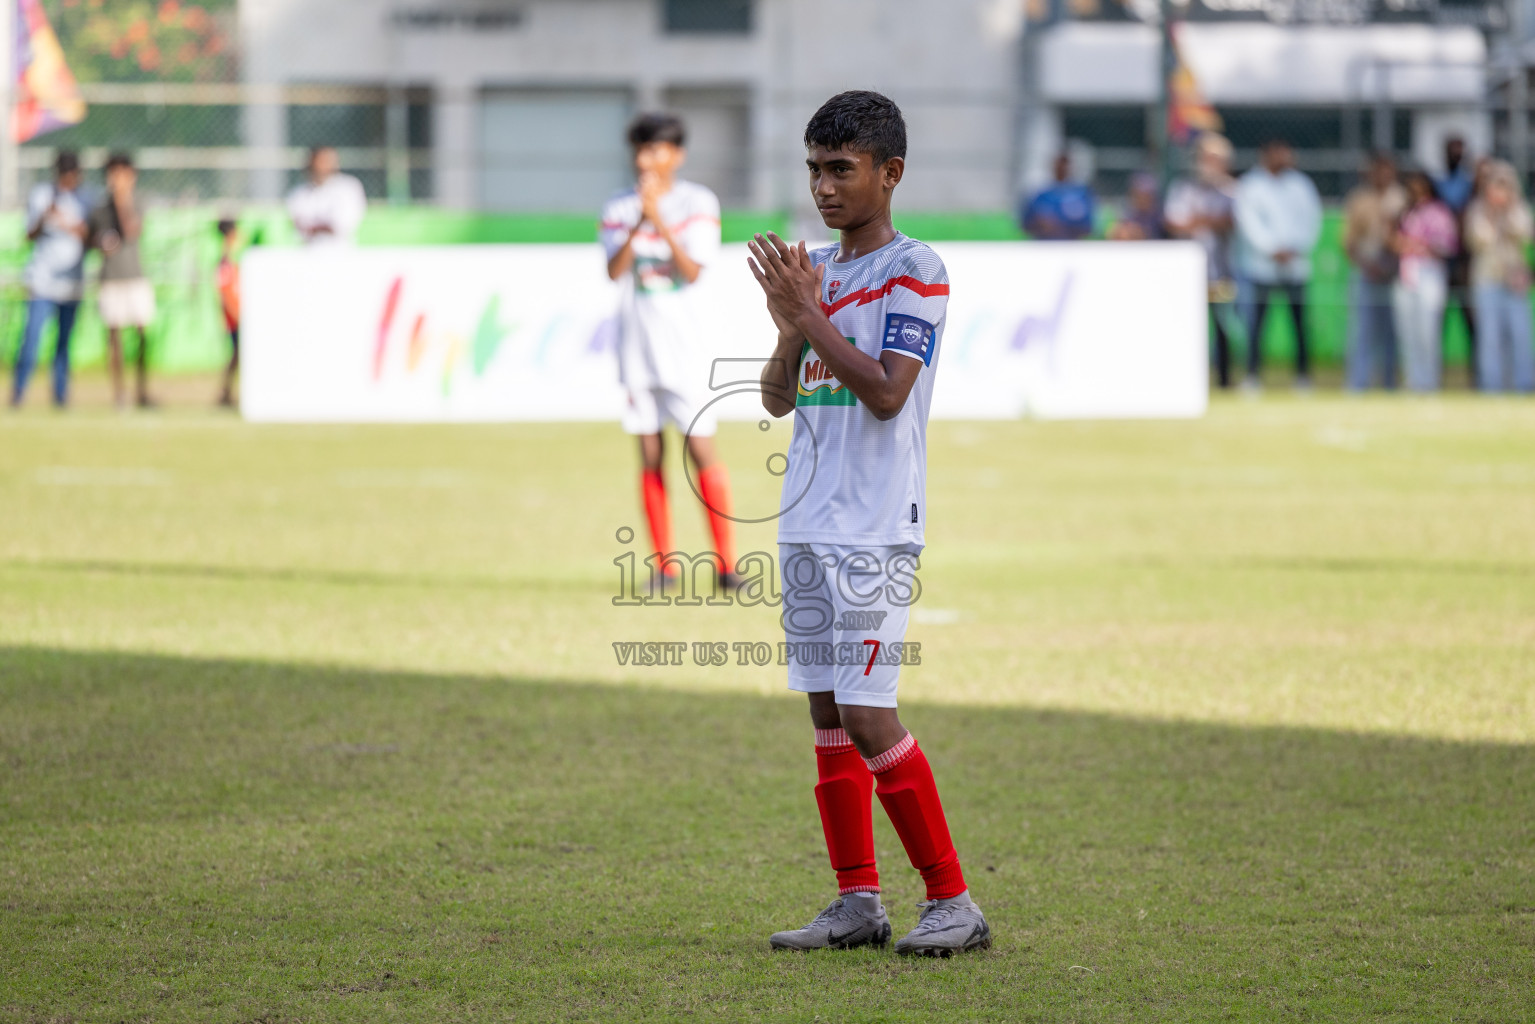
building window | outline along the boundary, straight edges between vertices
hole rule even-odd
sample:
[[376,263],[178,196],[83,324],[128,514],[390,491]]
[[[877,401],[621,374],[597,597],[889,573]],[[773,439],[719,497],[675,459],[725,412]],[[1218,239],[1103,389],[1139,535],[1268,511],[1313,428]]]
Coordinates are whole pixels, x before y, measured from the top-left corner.
[[633,98],[626,89],[578,88],[487,88],[479,101],[479,180],[481,209],[498,211],[583,212],[589,215],[601,208],[604,201],[633,182],[632,158],[626,140],[626,129],[633,112]]
[[748,34],[752,31],[753,0],[663,0],[663,20],[665,33]]
[[722,85],[714,87],[673,87],[666,90],[663,97],[665,109],[681,117],[685,125],[688,158],[684,175],[714,191],[724,206],[739,208],[749,205],[751,178],[750,89],[743,85]]

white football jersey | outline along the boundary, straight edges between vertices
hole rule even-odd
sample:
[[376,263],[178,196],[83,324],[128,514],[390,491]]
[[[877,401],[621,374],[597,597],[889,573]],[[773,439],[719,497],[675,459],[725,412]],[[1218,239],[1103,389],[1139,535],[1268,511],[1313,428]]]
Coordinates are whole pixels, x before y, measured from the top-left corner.
[[[619,380],[630,389],[662,388],[681,394],[708,393],[709,358],[692,294],[696,283],[690,285],[678,273],[670,247],[649,224],[634,235],[632,272],[621,282],[619,360]],[[713,261],[720,248],[720,206],[713,192],[701,185],[678,179],[659,202],[661,216],[687,255],[704,267]],[[599,235],[609,260],[641,220],[641,201],[636,191],[631,189],[610,199],[603,209]]]
[[815,250],[811,259],[825,265],[822,304],[832,323],[848,342],[876,360],[887,349],[924,364],[902,410],[889,420],[879,421],[831,373],[806,342],[799,365],[794,428],[783,486],[778,538],[781,543],[924,544],[925,507],[926,431],[938,354],[945,324],[949,279],[942,261],[927,245],[900,234],[890,243],[860,259],[836,263],[837,244]]

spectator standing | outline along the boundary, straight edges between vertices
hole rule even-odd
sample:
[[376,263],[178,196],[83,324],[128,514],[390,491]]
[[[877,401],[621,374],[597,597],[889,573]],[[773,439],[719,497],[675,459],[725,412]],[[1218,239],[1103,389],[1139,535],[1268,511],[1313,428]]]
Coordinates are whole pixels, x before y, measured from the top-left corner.
[[1156,176],[1141,170],[1130,177],[1127,198],[1123,214],[1110,231],[1108,236],[1114,240],[1153,240],[1165,238],[1162,208]]
[[1405,386],[1414,391],[1435,391],[1440,388],[1442,360],[1441,331],[1448,288],[1448,263],[1458,250],[1458,231],[1453,211],[1437,197],[1431,179],[1420,171],[1407,175],[1408,203],[1390,242],[1399,259],[1399,271],[1393,294],[1396,334],[1400,342]]
[[1535,351],[1532,347],[1532,319],[1529,295],[1531,276],[1525,253],[1534,229],[1530,207],[1523,198],[1516,170],[1506,161],[1496,160],[1487,163],[1479,194],[1468,206],[1465,223],[1466,241],[1472,256],[1470,275],[1475,303],[1479,387],[1484,391],[1535,390]]
[[1229,324],[1236,290],[1230,260],[1235,182],[1229,170],[1232,147],[1223,136],[1208,133],[1201,136],[1196,147],[1195,177],[1176,180],[1169,190],[1165,206],[1165,225],[1167,233],[1174,237],[1193,239],[1206,252],[1209,300],[1218,384],[1222,388],[1229,388],[1231,383]]
[[153,287],[144,274],[139,253],[143,222],[135,199],[136,171],[131,159],[124,153],[111,154],[105,167],[107,195],[91,213],[89,223],[91,245],[103,252],[97,305],[108,334],[108,346],[115,404],[121,409],[127,403],[123,369],[123,333],[128,328],[137,329],[136,398],[138,406],[145,409],[153,404],[148,394],[147,383],[149,345],[148,327],[157,313]]
[[53,362],[53,401],[58,408],[67,405],[70,363],[69,356],[71,338],[83,290],[83,264],[87,235],[88,202],[81,192],[82,174],[76,153],[62,150],[55,159],[53,182],[38,184],[29,194],[27,208],[27,238],[34,246],[22,278],[28,293],[26,324],[13,369],[12,407],[20,406],[36,360],[38,348],[48,321],[57,318],[58,329]]
[[1350,325],[1347,356],[1347,386],[1352,390],[1364,390],[1376,383],[1387,389],[1396,387],[1398,342],[1393,315],[1393,289],[1398,277],[1397,255],[1391,244],[1396,225],[1407,205],[1407,194],[1398,182],[1395,162],[1388,153],[1376,153],[1370,159],[1363,182],[1350,192],[1346,200],[1343,239],[1345,253],[1353,267],[1350,283]]
[[338,153],[333,147],[321,146],[310,151],[308,165],[308,181],[292,190],[286,203],[291,220],[306,245],[349,244],[355,241],[356,234],[366,212],[366,197],[362,184],[356,177],[340,172]]
[[216,282],[222,311],[231,345],[231,357],[225,369],[218,405],[229,408],[234,405],[233,390],[234,381],[239,365],[239,334],[240,312],[239,265],[235,258],[239,237],[238,227],[234,220],[226,218],[217,222],[217,230],[221,238],[221,254],[216,273]]
[[1283,293],[1290,307],[1296,338],[1296,386],[1304,388],[1310,386],[1308,341],[1305,310],[1305,288],[1311,273],[1310,253],[1318,239],[1321,227],[1321,201],[1313,182],[1294,167],[1294,152],[1288,142],[1277,138],[1263,143],[1259,164],[1239,179],[1234,205],[1234,216],[1240,241],[1238,265],[1245,294],[1245,323],[1248,345],[1248,388],[1258,388],[1261,377],[1261,334],[1270,298],[1276,291]]
[[1078,240],[1090,236],[1094,227],[1095,197],[1089,186],[1071,181],[1071,162],[1068,153],[1062,152],[1056,157],[1053,167],[1053,183],[1035,194],[1022,209],[1020,220],[1023,230],[1037,240]]
[[[1466,210],[1475,195],[1476,179],[1474,162],[1467,159],[1465,140],[1458,135],[1446,138],[1444,146],[1445,174],[1434,182],[1437,194],[1453,213],[1457,221],[1458,242],[1456,254],[1448,263],[1448,297],[1460,311],[1469,341],[1468,362],[1468,378],[1472,389],[1476,387],[1477,363],[1474,306],[1469,286],[1470,254],[1466,244],[1464,219]],[[1447,301],[1444,328],[1447,335],[1449,306]]]

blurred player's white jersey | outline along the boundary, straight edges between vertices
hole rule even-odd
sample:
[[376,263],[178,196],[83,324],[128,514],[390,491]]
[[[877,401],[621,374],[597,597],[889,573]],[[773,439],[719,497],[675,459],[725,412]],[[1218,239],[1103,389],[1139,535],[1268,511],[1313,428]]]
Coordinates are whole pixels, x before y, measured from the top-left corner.
[[827,368],[806,342],[799,365],[794,429],[783,486],[778,538],[780,542],[883,545],[924,544],[926,429],[938,353],[945,323],[949,284],[945,265],[927,245],[899,234],[892,242],[870,254],[844,263],[835,262],[837,244],[813,251],[813,262],[825,265],[822,301],[831,321],[848,342],[876,360],[886,349],[924,364],[901,412],[887,421],[879,421]]
[[[634,259],[631,272],[622,283],[618,352],[619,376],[631,399],[624,425],[634,433],[652,433],[661,428],[646,411],[659,409],[673,419],[708,404],[709,353],[695,305],[694,287],[679,275],[671,249],[649,223],[636,233],[632,244]],[[714,260],[720,248],[720,211],[717,197],[704,186],[680,180],[659,200],[660,214],[678,243],[692,260],[705,267]],[[641,200],[633,189],[609,199],[601,214],[600,237],[609,260],[619,250],[641,219]],[[686,431],[688,421],[677,424]],[[712,423],[704,433],[713,433]]]

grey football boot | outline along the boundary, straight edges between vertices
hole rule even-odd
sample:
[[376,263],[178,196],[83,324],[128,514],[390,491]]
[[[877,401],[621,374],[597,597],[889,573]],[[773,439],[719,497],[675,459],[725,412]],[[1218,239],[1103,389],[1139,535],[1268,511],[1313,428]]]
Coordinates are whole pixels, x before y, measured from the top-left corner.
[[803,928],[775,933],[769,938],[772,949],[809,950],[827,948],[848,949],[870,944],[881,947],[889,942],[892,932],[888,917],[877,893],[852,893],[835,900]]
[[989,927],[980,909],[970,898],[967,890],[956,897],[919,902],[919,921],[916,927],[896,943],[895,951],[902,955],[949,957],[955,953],[990,948],[992,939]]

